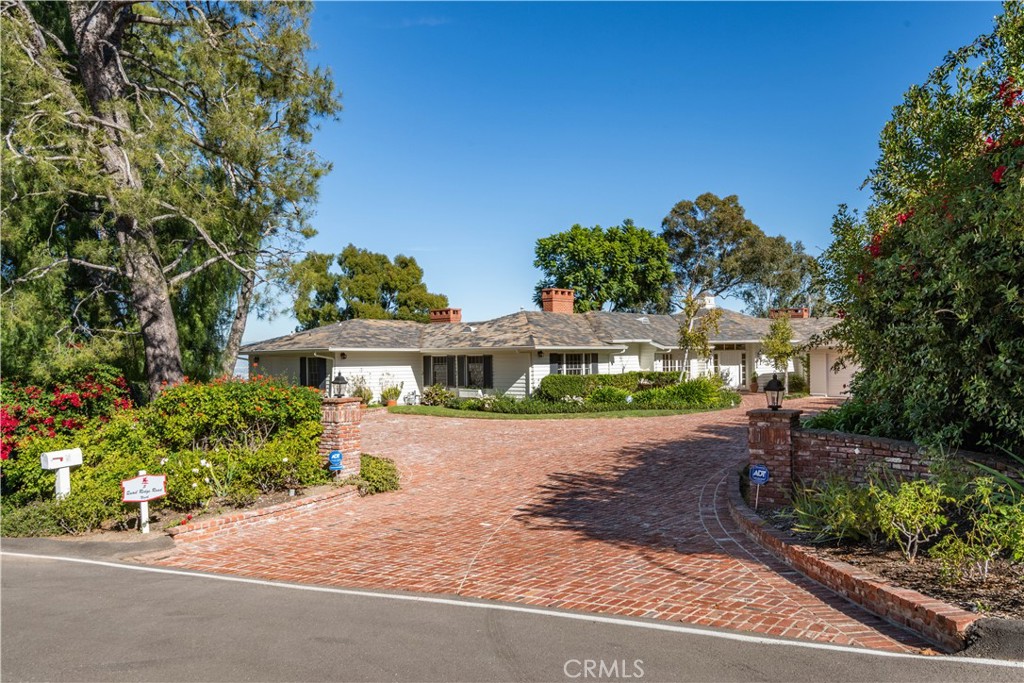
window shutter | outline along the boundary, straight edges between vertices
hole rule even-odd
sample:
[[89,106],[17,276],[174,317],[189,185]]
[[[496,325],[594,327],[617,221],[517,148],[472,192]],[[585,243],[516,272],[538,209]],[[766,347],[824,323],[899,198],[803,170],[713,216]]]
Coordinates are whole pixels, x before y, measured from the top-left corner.
[[458,356],[458,386],[465,387],[469,385],[468,376],[468,369],[467,356]]
[[447,384],[449,387],[453,387],[457,386],[457,366],[458,356],[447,356]]
[[423,356],[423,388],[433,385],[433,381],[431,376],[432,364],[432,356]]
[[307,386],[307,375],[306,358],[302,356],[299,360],[299,386]]
[[561,374],[561,368],[563,360],[563,354],[551,353],[553,354],[549,354],[550,364],[550,374]]
[[493,356],[487,355],[483,357],[483,361],[484,388],[492,389],[494,384],[493,377]]
[[589,362],[591,366],[591,374],[599,374],[598,359],[598,353],[589,354]]

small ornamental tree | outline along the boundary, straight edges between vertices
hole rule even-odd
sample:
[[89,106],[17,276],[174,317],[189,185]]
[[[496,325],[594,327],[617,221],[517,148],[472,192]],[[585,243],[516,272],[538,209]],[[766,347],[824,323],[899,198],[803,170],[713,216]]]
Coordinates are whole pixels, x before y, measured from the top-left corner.
[[719,324],[722,314],[721,309],[713,308],[706,309],[704,314],[700,315],[703,300],[695,297],[691,294],[685,294],[682,303],[682,310],[680,315],[679,346],[683,353],[683,361],[680,381],[686,378],[689,372],[689,363],[691,356],[699,358],[709,358],[711,354],[710,335],[719,331]]
[[762,340],[762,352],[772,363],[775,369],[784,372],[784,380],[785,392],[789,393],[788,372],[788,365],[790,360],[796,353],[796,349],[792,343],[793,331],[790,321],[785,317],[778,317],[773,319],[767,334]]
[[881,155],[869,178],[874,197],[864,219],[841,209],[833,228],[835,240],[821,262],[840,321],[828,335],[850,352],[861,368],[852,386],[855,400],[875,406],[902,435],[924,443],[1024,451],[1024,173],[1024,4],[1008,2],[996,20],[994,32],[949,55],[924,83],[910,88],[881,134]]

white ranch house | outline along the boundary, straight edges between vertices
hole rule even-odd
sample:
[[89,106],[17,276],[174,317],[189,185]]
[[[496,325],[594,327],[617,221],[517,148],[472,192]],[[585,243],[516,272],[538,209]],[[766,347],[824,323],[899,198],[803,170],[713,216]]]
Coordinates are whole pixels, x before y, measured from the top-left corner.
[[[431,322],[354,319],[243,346],[240,353],[248,358],[250,376],[261,375],[281,377],[298,384],[325,388],[329,379],[344,375],[350,385],[360,377],[377,397],[383,385],[402,383],[402,402],[410,402],[431,384],[442,384],[465,395],[504,394],[519,397],[531,396],[547,374],[614,374],[635,371],[681,371],[683,360],[678,345],[679,316],[612,312],[573,313],[573,290],[551,289],[543,291],[543,311],[522,311],[483,322],[462,322],[460,309],[431,310]],[[720,371],[732,387],[745,390],[755,375],[763,385],[774,369],[760,354],[760,344],[772,321],[723,309],[719,332],[712,340],[712,358],[690,360],[691,375]],[[837,357],[832,349],[812,349],[809,370],[797,364],[789,368],[808,378],[812,395],[840,396],[845,394],[852,368],[836,374],[830,370]],[[836,323],[836,318],[809,318],[805,308],[783,312],[791,316],[795,343],[802,343]]]

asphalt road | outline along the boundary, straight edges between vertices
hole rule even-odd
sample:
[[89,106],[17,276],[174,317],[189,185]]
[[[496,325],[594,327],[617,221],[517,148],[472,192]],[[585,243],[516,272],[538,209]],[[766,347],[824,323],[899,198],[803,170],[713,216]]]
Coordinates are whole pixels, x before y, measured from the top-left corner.
[[447,598],[274,584],[92,560],[17,556],[5,548],[0,566],[2,629],[0,675],[3,681],[603,681],[1024,681],[1024,665],[949,658],[890,655],[642,620],[633,620]]

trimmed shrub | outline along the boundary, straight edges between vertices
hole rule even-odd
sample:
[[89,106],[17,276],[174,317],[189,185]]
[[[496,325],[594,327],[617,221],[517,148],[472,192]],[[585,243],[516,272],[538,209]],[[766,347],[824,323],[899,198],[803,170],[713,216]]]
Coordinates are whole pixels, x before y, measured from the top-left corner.
[[278,433],[312,421],[319,422],[321,415],[321,394],[316,388],[295,386],[263,377],[252,380],[221,379],[205,384],[187,382],[164,390],[143,412],[143,419],[159,433],[164,444],[172,450],[230,448],[236,446],[256,451]]
[[678,381],[679,373],[669,372],[631,372],[627,373],[603,375],[548,375],[542,379],[535,396],[538,398],[553,401],[560,401],[568,397],[580,397],[586,399],[594,391],[601,387],[615,387],[631,394],[643,390],[670,386]]
[[625,405],[631,394],[626,390],[611,386],[603,386],[597,388],[586,397],[585,402],[592,404],[614,404]]
[[383,492],[398,490],[400,486],[400,476],[396,465],[392,459],[366,454],[360,455],[360,465],[359,480],[357,484],[360,495],[370,495]]

